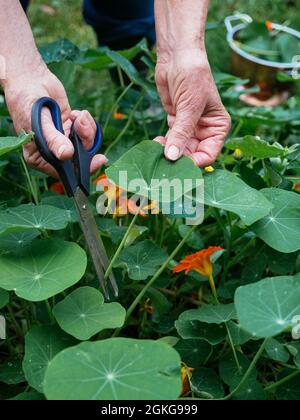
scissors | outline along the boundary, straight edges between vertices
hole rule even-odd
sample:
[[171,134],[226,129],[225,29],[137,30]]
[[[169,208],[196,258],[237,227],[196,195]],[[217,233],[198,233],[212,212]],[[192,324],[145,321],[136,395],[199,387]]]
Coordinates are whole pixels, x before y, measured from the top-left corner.
[[[56,101],[50,98],[45,97],[40,99],[33,105],[32,112],[32,128],[35,134],[35,141],[38,149],[42,157],[55,168],[59,175],[69,197],[73,198],[80,220],[80,224],[86,240],[96,271],[102,289],[106,298],[110,299],[108,287],[104,274],[109,266],[109,260],[96,223],[94,215],[89,204],[88,198],[90,193],[90,165],[93,157],[98,153],[101,148],[103,139],[102,130],[96,122],[97,130],[93,146],[89,151],[84,148],[82,141],[76,132],[73,124],[71,129],[70,138],[73,144],[75,152],[72,160],[61,161],[50,151],[43,133],[42,120],[42,109],[49,108],[55,128],[64,135],[61,112],[60,108]],[[113,272],[109,275],[109,282],[115,297],[118,297],[118,287]]]

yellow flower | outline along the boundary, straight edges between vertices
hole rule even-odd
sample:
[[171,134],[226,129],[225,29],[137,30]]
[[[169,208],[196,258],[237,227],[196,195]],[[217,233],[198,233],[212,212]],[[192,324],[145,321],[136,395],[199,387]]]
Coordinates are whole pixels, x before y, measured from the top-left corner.
[[184,364],[181,369],[182,390],[182,391],[181,395],[184,396],[190,393],[191,389],[190,380],[192,374],[194,370],[195,369],[191,368]]
[[211,166],[207,166],[209,167],[205,167],[204,169],[206,173],[211,173],[215,171],[215,169]]
[[238,159],[242,159],[243,158],[243,154],[241,149],[237,148],[234,153],[234,157]]

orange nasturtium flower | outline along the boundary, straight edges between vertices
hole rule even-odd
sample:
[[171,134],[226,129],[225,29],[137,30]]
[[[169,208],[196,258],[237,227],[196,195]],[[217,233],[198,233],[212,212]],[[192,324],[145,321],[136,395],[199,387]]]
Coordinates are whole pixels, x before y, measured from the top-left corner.
[[65,190],[64,186],[62,182],[57,182],[55,183],[50,186],[50,190],[57,193],[57,194],[61,195],[65,195]]
[[295,184],[293,188],[295,191],[300,193],[300,183],[296,183],[298,184]]
[[182,389],[181,396],[184,396],[190,393],[191,390],[190,381],[191,376],[194,370],[194,369],[187,366],[184,363],[181,369],[181,373]]
[[195,271],[199,273],[204,276],[208,277],[210,284],[214,296],[218,301],[215,283],[213,275],[213,265],[211,261],[211,256],[218,251],[224,250],[222,247],[212,246],[207,248],[193,254],[185,257],[178,265],[173,268],[173,273],[178,273],[184,271],[186,275],[191,271]]
[[115,112],[114,115],[114,119],[117,120],[123,120],[125,117],[125,115],[119,112]]
[[108,199],[107,209],[113,209],[113,214],[114,218],[123,216],[128,214],[135,214],[137,213],[141,216],[146,218],[150,211],[152,214],[159,214],[159,209],[157,203],[153,201],[148,205],[143,206],[142,208],[133,200],[127,198],[127,192],[123,189],[113,183],[108,179],[106,175],[103,175],[96,179],[94,183],[102,188],[104,192]]
[[271,21],[267,20],[266,22],[266,26],[269,31],[272,31],[273,29],[273,23]]

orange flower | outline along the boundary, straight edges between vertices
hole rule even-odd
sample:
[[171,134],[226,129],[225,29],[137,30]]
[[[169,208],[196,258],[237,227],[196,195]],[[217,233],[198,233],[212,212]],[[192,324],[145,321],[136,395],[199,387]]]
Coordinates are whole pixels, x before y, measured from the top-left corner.
[[213,265],[211,261],[211,256],[218,251],[224,250],[223,248],[215,246],[211,246],[206,249],[202,250],[191,255],[185,257],[177,266],[173,268],[173,273],[178,273],[184,271],[186,275],[191,271],[195,271],[199,273],[204,276],[208,277],[214,296],[218,301],[215,283],[213,276]]
[[266,26],[269,31],[272,31],[273,29],[273,23],[271,21],[267,20],[266,22]]
[[190,393],[191,389],[190,380],[192,374],[194,370],[195,369],[191,368],[184,364],[181,369],[181,375],[182,387],[182,391],[181,395],[184,396]]
[[57,193],[57,194],[61,195],[65,195],[65,190],[64,186],[62,182],[57,182],[55,183],[50,186],[50,190]]
[[300,193],[300,183],[296,183],[298,184],[295,184],[293,188],[295,191]]
[[125,119],[125,115],[121,113],[117,112],[115,112],[114,115],[114,119],[117,120],[121,120]]
[[95,182],[96,185],[101,186],[104,192],[108,199],[107,211],[113,209],[113,214],[114,218],[123,216],[128,214],[134,214],[138,213],[141,217],[147,217],[147,216],[151,210],[151,214],[159,214],[159,209],[157,203],[153,201],[148,205],[141,207],[137,205],[135,201],[127,198],[127,192],[123,189],[113,183],[108,179],[106,175],[101,175]]

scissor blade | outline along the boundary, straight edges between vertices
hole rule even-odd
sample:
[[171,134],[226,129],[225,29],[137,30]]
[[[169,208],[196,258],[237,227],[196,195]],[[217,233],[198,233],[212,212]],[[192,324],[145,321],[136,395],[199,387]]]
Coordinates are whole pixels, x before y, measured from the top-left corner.
[[[109,295],[103,270],[107,270],[109,264],[109,260],[103,243],[92,211],[90,207],[88,199],[84,192],[78,187],[74,196],[74,202],[80,218],[80,223],[97,273],[101,286],[106,297],[109,299]],[[113,273],[111,273],[109,277],[112,288],[116,297],[118,296],[118,287]]]

